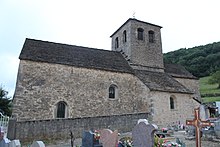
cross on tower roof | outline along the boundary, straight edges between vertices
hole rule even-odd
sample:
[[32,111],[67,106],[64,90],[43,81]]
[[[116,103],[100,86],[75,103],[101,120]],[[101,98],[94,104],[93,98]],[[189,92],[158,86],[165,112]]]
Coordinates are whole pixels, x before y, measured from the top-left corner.
[[199,108],[195,108],[197,109],[194,109],[195,118],[192,120],[186,120],[186,125],[190,125],[195,126],[196,130],[196,147],[201,147],[201,137],[200,139],[201,133],[201,128],[206,126],[210,126],[213,124],[207,121],[202,121],[200,118],[200,112]]

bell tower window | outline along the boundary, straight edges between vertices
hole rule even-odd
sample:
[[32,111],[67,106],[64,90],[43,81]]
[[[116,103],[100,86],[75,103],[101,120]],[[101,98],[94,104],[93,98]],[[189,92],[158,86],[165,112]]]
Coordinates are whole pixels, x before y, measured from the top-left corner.
[[127,41],[127,35],[126,30],[124,30],[123,35],[123,42],[126,43]]
[[137,31],[137,39],[140,40],[144,40],[144,30],[142,28],[138,28]]
[[149,37],[149,41],[150,43],[154,43],[155,42],[155,38],[154,31],[149,31],[148,33]]
[[115,40],[115,48],[116,50],[119,46],[119,41],[118,36]]

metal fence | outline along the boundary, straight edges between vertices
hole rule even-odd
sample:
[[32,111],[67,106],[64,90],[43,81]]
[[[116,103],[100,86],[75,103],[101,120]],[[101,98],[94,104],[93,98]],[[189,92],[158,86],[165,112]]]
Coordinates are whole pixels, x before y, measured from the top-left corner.
[[5,133],[6,136],[7,133],[9,120],[9,117],[8,116],[4,116],[0,111],[0,123],[1,131],[2,129]]

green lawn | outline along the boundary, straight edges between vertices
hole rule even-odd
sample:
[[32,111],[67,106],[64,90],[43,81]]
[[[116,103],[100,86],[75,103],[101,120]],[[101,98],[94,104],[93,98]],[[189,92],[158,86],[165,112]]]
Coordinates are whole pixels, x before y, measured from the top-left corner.
[[203,97],[202,99],[203,103],[213,102],[218,101],[220,101],[220,96],[216,97]]
[[219,84],[208,84],[208,80],[210,77],[209,75],[208,77],[204,77],[199,79],[200,89],[200,93],[203,94],[218,93],[220,93],[220,89],[217,89],[218,85]]
[[[216,93],[220,94],[220,89],[217,89],[218,85],[216,84],[208,84],[208,79],[209,81],[210,76],[206,77],[204,77],[199,79],[200,89],[200,90],[201,95],[208,94],[212,94]],[[220,96],[212,97],[212,96],[210,97],[202,97],[203,102],[209,102],[220,101]]]

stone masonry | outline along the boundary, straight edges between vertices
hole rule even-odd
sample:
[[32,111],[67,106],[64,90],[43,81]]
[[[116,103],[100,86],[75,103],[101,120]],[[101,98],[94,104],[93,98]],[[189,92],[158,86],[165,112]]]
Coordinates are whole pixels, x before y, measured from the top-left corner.
[[[117,73],[83,68],[78,68],[56,64],[40,63],[29,61],[21,61],[20,63],[18,79],[15,94],[13,114],[15,116],[20,120],[41,119],[45,119],[54,118],[56,104],[60,101],[65,101],[68,105],[68,112],[67,117],[72,118],[77,117],[106,116],[104,115],[122,114],[140,112],[149,112],[148,99],[149,89],[141,83],[142,82],[132,75],[128,74]],[[108,89],[111,84],[116,84],[118,87],[118,98],[113,100],[108,98]]]
[[[98,116],[103,116],[142,112],[150,113],[151,112],[153,116],[153,121],[159,125],[172,124],[177,121],[184,123],[184,119],[191,117],[192,112],[196,104],[189,94],[182,94],[163,92],[152,92],[136,77],[130,74],[125,74],[88,69],[71,67],[72,66],[65,66],[57,64],[39,63],[28,61],[21,61],[19,69],[19,77],[22,77],[22,80],[18,79],[15,94],[13,114],[19,120],[28,120],[51,119],[55,117],[56,104],[60,101],[65,101],[68,105],[67,118],[87,117]],[[112,100],[108,98],[108,87],[112,84],[117,84],[119,89],[118,98]],[[169,97],[174,94],[177,99],[177,108],[174,110],[170,110],[169,105]]]

